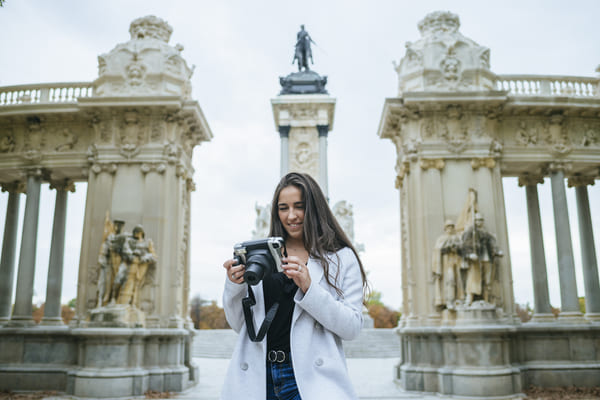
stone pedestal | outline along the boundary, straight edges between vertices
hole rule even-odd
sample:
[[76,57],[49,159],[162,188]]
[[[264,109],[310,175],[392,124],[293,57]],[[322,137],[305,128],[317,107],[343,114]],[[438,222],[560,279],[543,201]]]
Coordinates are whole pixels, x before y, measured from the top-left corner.
[[198,369],[190,362],[193,332],[183,329],[145,329],[99,328],[71,329],[67,327],[49,326],[35,329],[0,329],[0,391],[54,390],[78,397],[103,398],[120,398],[143,395],[147,390],[181,392],[198,383]]
[[288,169],[280,171],[282,175],[291,172],[302,172],[310,174],[319,184],[326,196],[328,192],[327,183],[327,148],[325,144],[328,132],[333,129],[334,112],[336,100],[326,94],[284,94],[271,100],[276,128],[281,133],[284,126],[286,135],[281,138],[288,144],[286,148],[282,147],[281,151],[282,163],[282,168]]
[[89,311],[89,322],[85,323],[89,327],[102,327],[125,328],[136,328],[145,327],[146,320],[144,312],[131,305],[110,305],[94,309]]

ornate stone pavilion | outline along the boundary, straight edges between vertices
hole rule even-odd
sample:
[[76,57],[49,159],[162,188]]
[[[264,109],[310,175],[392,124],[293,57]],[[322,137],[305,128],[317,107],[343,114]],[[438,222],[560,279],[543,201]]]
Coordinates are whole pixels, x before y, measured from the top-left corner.
[[[428,14],[418,25],[421,39],[406,43],[406,53],[398,65],[398,97],[386,99],[378,135],[393,142],[397,150],[396,183],[401,199],[402,284],[404,313],[399,327],[403,356],[395,375],[405,390],[458,396],[507,398],[517,396],[527,386],[595,386],[600,382],[600,292],[587,189],[600,175],[600,87],[598,78],[554,76],[499,76],[490,70],[490,50],[459,33],[459,17],[447,11]],[[521,324],[515,315],[502,177],[517,177],[527,196],[535,311],[532,322]],[[562,311],[555,320],[550,308],[537,187],[545,177],[550,177],[557,240]],[[576,191],[586,293],[577,294],[570,227],[567,212],[565,182]],[[577,296],[585,296],[586,314],[581,314]]]
[[[0,390],[23,390],[52,389],[83,397],[117,397],[143,394],[147,390],[180,391],[197,382],[197,368],[191,363],[190,350],[193,333],[188,322],[190,192],[194,190],[191,159],[194,146],[211,139],[212,134],[198,103],[191,98],[191,70],[182,56],[182,45],[168,45],[172,29],[167,23],[153,16],[133,20],[130,29],[131,39],[98,57],[99,77],[93,82],[42,84],[0,88],[0,183],[9,196],[0,270]],[[70,326],[63,326],[60,313],[67,193],[74,190],[78,182],[88,182],[79,270],[76,315]],[[45,310],[42,322],[35,327],[32,317],[32,298],[41,182],[49,182],[57,192]],[[14,264],[20,192],[27,193],[18,270]],[[14,309],[11,313],[12,287],[16,275],[17,280]],[[108,261],[104,264],[98,260],[104,252]]]

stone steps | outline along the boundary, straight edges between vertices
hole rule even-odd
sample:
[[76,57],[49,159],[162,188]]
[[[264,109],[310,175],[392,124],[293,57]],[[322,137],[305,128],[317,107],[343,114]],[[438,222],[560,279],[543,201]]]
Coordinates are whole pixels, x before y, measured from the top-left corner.
[[[344,342],[344,350],[348,358],[400,358],[400,340],[394,329],[363,329],[356,340]],[[222,330],[197,330],[194,339],[192,354],[193,358],[231,358],[237,337],[237,333],[230,329],[224,329]]]

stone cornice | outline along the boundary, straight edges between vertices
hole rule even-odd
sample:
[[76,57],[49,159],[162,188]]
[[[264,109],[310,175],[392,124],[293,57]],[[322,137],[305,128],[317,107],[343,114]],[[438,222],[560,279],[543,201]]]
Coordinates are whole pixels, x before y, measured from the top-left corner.
[[291,95],[281,95],[275,98],[271,99],[272,110],[274,118],[275,128],[277,131],[281,125],[289,125],[292,127],[298,127],[324,125],[328,125],[330,132],[333,128],[336,99],[326,94],[314,94],[298,95],[295,94]]

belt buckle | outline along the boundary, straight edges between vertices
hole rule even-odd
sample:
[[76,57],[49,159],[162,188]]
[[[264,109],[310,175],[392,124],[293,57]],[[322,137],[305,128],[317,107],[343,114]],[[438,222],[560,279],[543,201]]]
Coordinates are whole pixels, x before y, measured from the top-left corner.
[[282,363],[286,361],[286,354],[284,351],[280,350],[272,350],[268,352],[267,356],[267,360],[272,363]]

